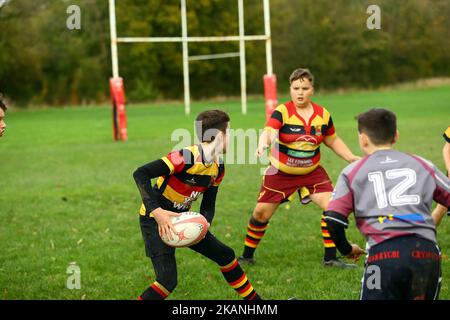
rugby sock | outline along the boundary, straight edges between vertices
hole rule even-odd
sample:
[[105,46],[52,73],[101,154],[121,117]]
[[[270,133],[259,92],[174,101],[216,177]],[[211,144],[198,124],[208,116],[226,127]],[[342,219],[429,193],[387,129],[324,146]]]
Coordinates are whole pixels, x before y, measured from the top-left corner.
[[226,265],[219,267],[224,277],[230,286],[234,288],[237,293],[245,300],[261,300],[260,296],[256,292],[250,283],[245,273],[242,269],[237,260],[233,258],[233,261]]
[[252,258],[257,247],[259,243],[263,237],[268,226],[268,222],[264,223],[259,222],[252,216],[249,222],[247,229],[247,233],[245,239],[243,256],[246,258]]
[[324,260],[327,261],[336,259],[336,247],[329,233],[326,221],[325,222],[325,217],[326,216],[322,215],[321,225],[322,235],[325,252],[324,256]]
[[138,300],[164,300],[171,293],[165,287],[156,281],[153,284],[145,290],[138,298]]

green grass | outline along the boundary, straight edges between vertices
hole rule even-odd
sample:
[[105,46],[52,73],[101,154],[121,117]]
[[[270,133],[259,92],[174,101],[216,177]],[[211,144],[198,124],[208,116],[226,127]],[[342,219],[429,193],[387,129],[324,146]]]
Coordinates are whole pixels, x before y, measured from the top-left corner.
[[[262,100],[250,101],[248,116],[241,116],[238,101],[194,104],[192,116],[184,117],[182,104],[128,106],[129,142],[113,143],[111,129],[111,111],[109,106],[76,108],[11,111],[7,114],[8,131],[0,143],[0,299],[135,299],[153,280],[153,269],[145,253],[138,223],[139,195],[131,175],[135,168],[167,153],[177,143],[170,140],[171,134],[177,127],[192,130],[195,113],[212,106],[222,108],[231,114],[233,128],[261,128],[264,121],[264,104]],[[273,218],[269,229],[256,254],[257,265],[245,268],[255,288],[264,298],[279,299],[296,296],[300,299],[358,299],[363,266],[361,261],[357,270],[332,270],[321,267],[322,247],[320,229],[320,210],[312,205],[304,206],[292,202],[289,209],[283,205]],[[353,151],[358,153],[355,115],[371,106],[386,106],[398,113],[400,134],[399,149],[420,154],[444,169],[441,151],[443,144],[442,133],[448,125],[449,115],[450,85],[420,90],[397,90],[336,95],[318,95],[315,100],[330,109],[339,135],[344,139]],[[260,165],[232,165],[227,165],[227,174],[221,186],[217,203],[216,217],[211,231],[240,254],[248,218],[254,207],[261,181]],[[239,299],[226,284],[216,265],[188,249],[177,250],[179,284],[170,299]],[[441,299],[449,299],[450,264],[446,255],[450,249],[450,223],[445,219],[439,231],[440,244],[444,254]],[[345,163],[326,148],[322,148],[324,165],[334,181]],[[81,290],[66,289],[66,269],[70,262],[76,262],[81,269]],[[353,224],[348,237],[362,245],[364,241]]]

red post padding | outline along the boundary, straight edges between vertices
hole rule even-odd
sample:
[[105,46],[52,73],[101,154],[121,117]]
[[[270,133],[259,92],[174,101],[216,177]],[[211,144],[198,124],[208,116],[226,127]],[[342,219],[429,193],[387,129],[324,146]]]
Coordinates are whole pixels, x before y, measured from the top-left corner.
[[277,84],[276,75],[272,74],[274,75],[265,75],[263,79],[264,79],[264,92],[265,96],[266,112],[266,123],[277,106],[278,105],[277,94]]
[[110,91],[112,100],[113,108],[113,135],[114,141],[119,141],[117,140],[125,141],[128,139],[127,128],[126,107],[125,109],[126,104],[123,81],[124,80],[120,77],[116,78],[110,78]]

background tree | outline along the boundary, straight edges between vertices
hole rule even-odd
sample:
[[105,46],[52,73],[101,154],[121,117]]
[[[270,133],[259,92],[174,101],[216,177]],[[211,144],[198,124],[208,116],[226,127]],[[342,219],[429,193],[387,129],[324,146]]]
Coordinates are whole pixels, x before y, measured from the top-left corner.
[[[366,0],[271,0],[274,69],[279,79],[281,94],[292,69],[302,66],[308,66],[318,78],[317,87],[330,89],[355,87],[370,88],[422,78],[448,76],[450,72],[450,2],[446,0],[407,0],[403,1],[377,0],[382,12],[382,30],[367,30],[366,25],[366,9],[373,2]],[[58,0],[8,0],[0,8],[0,90],[20,106],[29,104],[74,105],[103,102],[109,99],[108,79],[111,73],[108,6],[107,1],[83,0],[74,1]],[[168,44],[124,44],[119,46],[120,74],[125,78],[126,92],[129,101],[145,101],[155,99],[182,99],[183,95],[181,43]],[[119,36],[181,36],[179,0],[116,0]],[[196,99],[214,96],[240,95],[239,58],[190,62],[191,95]],[[221,35],[238,35],[237,0],[187,0],[188,34],[192,36]],[[262,77],[265,72],[265,48],[263,42],[250,42],[246,44],[247,62],[247,84],[249,93],[262,94]],[[245,0],[245,34],[264,34],[262,0]],[[189,50],[190,55],[238,51],[238,42],[223,43],[190,43]],[[66,29],[67,7],[73,3],[81,7],[81,30]]]

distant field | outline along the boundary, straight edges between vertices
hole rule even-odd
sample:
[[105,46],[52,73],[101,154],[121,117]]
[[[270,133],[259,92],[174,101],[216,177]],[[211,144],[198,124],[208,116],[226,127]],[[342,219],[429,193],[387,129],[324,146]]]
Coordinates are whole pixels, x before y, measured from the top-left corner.
[[[263,100],[254,100],[249,103],[249,115],[241,116],[239,101],[194,103],[192,116],[185,117],[182,104],[128,106],[129,142],[113,143],[111,128],[111,111],[109,106],[15,111],[10,111],[7,116],[8,129],[0,145],[0,299],[135,299],[154,279],[152,266],[145,254],[138,222],[139,195],[131,175],[138,166],[164,155],[177,144],[169,139],[176,128],[193,129],[192,123],[196,113],[209,107],[222,108],[231,114],[233,128],[262,128],[265,118]],[[257,265],[245,268],[256,290],[266,299],[285,299],[293,295],[300,299],[358,299],[363,265],[362,260],[357,270],[334,270],[321,267],[322,247],[320,228],[320,210],[312,205],[304,206],[292,202],[289,209],[284,205],[277,213],[256,254]],[[442,134],[450,120],[450,85],[433,88],[316,96],[315,101],[327,107],[331,113],[338,133],[354,152],[358,153],[355,115],[373,106],[386,106],[396,112],[399,119],[400,141],[397,149],[422,155],[444,168],[441,150],[443,145]],[[220,239],[241,253],[248,218],[254,207],[261,181],[260,165],[233,165],[227,165],[227,173],[219,192],[215,219],[211,230]],[[234,291],[228,287],[216,265],[188,249],[177,250],[179,285],[169,299],[239,299]],[[450,221],[445,218],[438,234],[443,254],[443,280],[441,299],[450,299],[450,263],[447,255],[450,250]],[[323,146],[322,162],[334,181],[345,163]],[[66,289],[66,267],[73,261],[81,268],[81,290]],[[364,242],[353,223],[348,236],[362,246]]]

